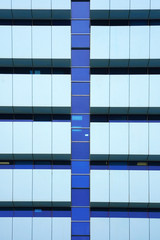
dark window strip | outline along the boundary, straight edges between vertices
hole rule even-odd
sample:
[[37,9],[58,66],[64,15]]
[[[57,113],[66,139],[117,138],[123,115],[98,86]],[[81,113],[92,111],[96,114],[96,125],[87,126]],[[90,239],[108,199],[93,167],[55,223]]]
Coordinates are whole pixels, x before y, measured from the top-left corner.
[[0,67],[0,74],[71,74],[71,68],[36,68],[36,67],[34,68],[14,67],[15,68],[11,67]]
[[136,68],[130,67],[126,68],[122,67],[123,68],[91,68],[91,74],[160,74],[160,68],[156,67],[158,68]]
[[125,121],[135,121],[139,122],[144,121],[160,121],[160,115],[146,115],[140,114],[134,115],[130,114],[132,115],[122,115],[118,114],[110,115],[96,114],[98,115],[90,115],[90,121],[93,122],[103,122],[118,121],[116,122]]
[[86,47],[87,48],[83,47],[73,47],[70,49],[75,50],[81,50],[79,51],[84,50],[90,50],[90,48]]
[[37,160],[33,161],[29,160],[14,160],[16,161],[10,160],[1,160],[0,163],[0,169],[71,169],[71,161],[67,160],[62,160],[54,161],[56,160],[51,161],[47,160]]
[[160,218],[160,208],[155,208],[153,209],[148,207],[146,208],[122,208],[124,207],[115,208],[109,207],[111,208],[100,208],[102,207],[96,208],[91,207],[91,217],[107,217],[124,218]]
[[124,20],[121,19],[117,20],[91,20],[91,25],[94,26],[138,26],[155,25],[160,25],[160,19],[150,20],[151,19],[145,20]]
[[154,162],[150,161],[146,162],[147,161],[101,161],[97,160],[93,161],[90,162],[91,168],[91,169],[96,170],[149,170],[155,170],[160,171],[160,158],[159,161]]
[[70,121],[71,119],[71,115],[69,114],[0,114],[0,120],[24,120],[41,121]]
[[71,208],[67,207],[47,207],[49,208],[39,207],[30,208],[24,207],[7,207],[9,208],[3,207],[5,208],[0,208],[0,217],[71,217]]
[[26,26],[70,26],[71,24],[71,20],[34,20],[30,19],[32,20],[17,19],[19,20],[15,19],[0,19],[0,25],[16,25],[16,26],[18,25],[23,26],[21,25]]

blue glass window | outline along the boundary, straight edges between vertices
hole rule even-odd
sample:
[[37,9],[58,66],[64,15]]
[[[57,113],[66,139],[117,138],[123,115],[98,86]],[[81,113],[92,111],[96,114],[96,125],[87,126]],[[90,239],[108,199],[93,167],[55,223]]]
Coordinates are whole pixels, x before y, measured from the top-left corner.
[[89,115],[72,115],[72,128],[78,128],[89,127],[90,124],[89,119]]
[[72,220],[89,220],[90,216],[90,208],[85,208],[87,207],[83,208],[79,207],[78,208],[74,207],[73,209],[72,207]]
[[73,222],[72,225],[72,235],[89,235],[90,233],[90,226],[89,222]]
[[72,129],[72,141],[89,141],[90,137],[89,139],[89,129]]
[[90,93],[90,84],[88,83],[79,83],[73,82],[72,85],[72,95],[89,95]]
[[90,5],[89,2],[72,2],[72,18],[89,18],[90,9]]
[[71,71],[72,77],[72,81],[90,81],[90,69],[88,68],[72,68]]
[[33,211],[31,210],[15,210],[14,212],[14,216],[12,217],[33,217]]
[[90,46],[90,39],[89,35],[72,35],[72,48],[89,48]]
[[90,31],[90,21],[88,20],[73,20],[71,21],[72,33],[89,33]]
[[72,66],[89,66],[90,62],[90,51],[88,50],[72,50]]
[[89,161],[72,161],[72,173],[82,173],[86,174],[89,173],[90,169]]
[[90,100],[89,96],[72,96],[72,113],[89,113],[90,111]]
[[72,206],[89,206],[90,202],[89,203],[90,199],[90,194],[89,189],[72,189]]
[[70,239],[75,240],[90,240],[90,237],[88,236],[72,236],[72,238]]
[[68,210],[64,211],[66,210],[63,211],[59,211],[53,210],[52,215],[54,217],[71,217],[71,211],[66,211]]
[[89,188],[89,176],[74,176],[73,174],[72,179],[72,188]]
[[90,143],[88,142],[72,142],[72,159],[89,159],[89,153]]

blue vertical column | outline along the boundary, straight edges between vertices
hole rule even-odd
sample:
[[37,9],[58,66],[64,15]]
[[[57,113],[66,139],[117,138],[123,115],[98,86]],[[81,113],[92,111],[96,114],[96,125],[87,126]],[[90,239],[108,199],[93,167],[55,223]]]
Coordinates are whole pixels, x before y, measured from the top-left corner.
[[72,19],[71,17],[72,39],[72,68],[71,72],[72,76],[72,105],[71,109],[72,119],[72,160],[72,188],[71,192],[72,196],[72,223],[71,228],[72,236],[72,240],[90,240],[90,160],[89,162],[90,154],[90,2],[76,2],[72,2]]

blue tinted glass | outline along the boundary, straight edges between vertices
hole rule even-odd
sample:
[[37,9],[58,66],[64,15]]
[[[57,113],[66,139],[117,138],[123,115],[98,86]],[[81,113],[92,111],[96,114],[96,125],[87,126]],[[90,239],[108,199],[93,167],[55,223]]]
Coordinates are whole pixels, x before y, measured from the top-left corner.
[[107,211],[91,211],[91,217],[108,217],[109,216],[109,212]]
[[72,128],[76,128],[89,127],[90,123],[89,121],[90,117],[89,115],[72,115]]
[[72,33],[89,33],[90,31],[90,21],[88,20],[73,20],[72,19],[71,24]]
[[90,39],[89,35],[72,35],[72,48],[89,48],[90,44]]
[[90,237],[88,236],[72,236],[71,240],[90,240]]
[[90,137],[89,139],[89,129],[72,129],[72,141],[89,141]]
[[133,211],[129,212],[129,217],[134,218],[147,218],[149,214],[147,213],[149,212],[131,212]]
[[71,217],[71,211],[55,211],[57,210],[53,211],[52,216],[55,217]]
[[23,210],[25,211],[21,210],[15,210],[14,212],[14,216],[12,217],[33,217],[33,211],[31,210]]
[[72,159],[89,159],[89,150],[90,146],[89,142],[72,142]]
[[72,66],[89,66],[90,62],[90,51],[88,50],[72,50]]
[[90,169],[89,161],[72,161],[72,173],[85,173],[83,174],[88,173],[89,173]]
[[72,220],[89,220],[90,216],[90,208],[83,208],[79,207],[81,208],[74,208],[76,207],[72,208]]
[[15,161],[15,169],[32,169],[33,167],[33,161]]
[[72,77],[72,81],[90,81],[90,69],[88,68],[72,68],[71,71]]
[[129,217],[129,215],[128,211],[122,211],[124,212],[120,211],[110,211],[109,214],[110,217],[115,217],[119,218],[117,217],[121,218],[125,217]]
[[72,225],[72,235],[89,235],[90,233],[90,226],[89,222],[73,222]]
[[72,113],[89,113],[90,111],[90,100],[89,96],[72,96]]
[[72,95],[89,95],[90,93],[90,84],[88,83],[79,83],[73,82],[72,85]]
[[90,202],[89,198],[90,200],[90,193],[89,189],[72,189],[72,206],[88,206],[90,205],[89,200]]
[[89,188],[89,176],[72,176],[72,188]]
[[72,2],[72,18],[89,18],[90,8],[89,2]]
[[[36,211],[35,209],[34,213],[34,217],[51,217],[52,213],[51,211],[43,211],[45,210],[41,211]],[[39,210],[39,209],[38,208],[38,210]]]
[[0,210],[0,217],[13,217],[13,210]]

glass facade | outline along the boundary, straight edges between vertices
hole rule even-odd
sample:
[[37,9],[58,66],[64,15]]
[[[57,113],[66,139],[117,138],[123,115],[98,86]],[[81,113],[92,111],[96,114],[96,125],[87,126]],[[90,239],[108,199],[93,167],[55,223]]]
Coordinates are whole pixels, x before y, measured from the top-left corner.
[[160,31],[160,5],[158,0],[17,0],[0,0],[0,180],[0,240],[124,240],[159,240],[160,212],[160,191],[158,185],[160,181],[160,51],[159,43]]

